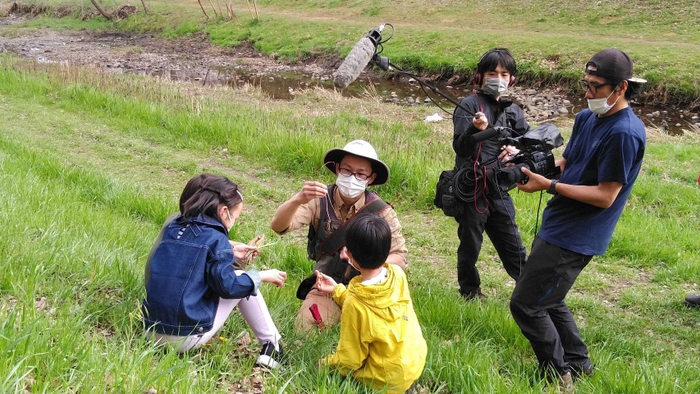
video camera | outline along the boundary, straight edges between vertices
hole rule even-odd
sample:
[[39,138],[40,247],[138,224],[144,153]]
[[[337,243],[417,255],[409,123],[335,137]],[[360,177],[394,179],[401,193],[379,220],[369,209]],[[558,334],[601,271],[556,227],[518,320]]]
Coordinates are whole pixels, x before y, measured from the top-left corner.
[[[493,169],[490,179],[491,183],[502,191],[508,191],[515,187],[517,183],[527,183],[528,177],[520,170],[524,167],[535,173],[542,175],[547,178],[554,178],[560,175],[560,168],[556,166],[552,149],[562,146],[564,141],[557,127],[552,124],[545,123],[517,138],[502,138],[498,141],[503,145],[513,145],[521,151],[504,164],[507,165]],[[510,166],[507,164],[515,164]]]

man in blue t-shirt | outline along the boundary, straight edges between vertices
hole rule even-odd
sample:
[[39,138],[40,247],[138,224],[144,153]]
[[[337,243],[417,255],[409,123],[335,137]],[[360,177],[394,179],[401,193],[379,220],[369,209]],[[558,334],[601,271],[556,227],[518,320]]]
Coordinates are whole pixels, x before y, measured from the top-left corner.
[[629,104],[630,97],[639,91],[645,80],[633,77],[631,59],[619,49],[606,49],[594,55],[586,65],[585,77],[580,82],[585,89],[589,107],[576,116],[571,138],[561,158],[555,162],[562,170],[561,180],[551,180],[523,168],[522,172],[530,178],[526,184],[518,184],[518,189],[528,192],[543,190],[554,195],[544,211],[542,226],[532,246],[531,252],[512,295],[510,308],[516,322],[532,346],[538,359],[540,369],[549,377],[556,377],[566,393],[573,390],[572,378],[582,374],[591,375],[593,366],[572,315],[564,300],[577,277],[594,255],[600,255],[605,252],[641,167],[646,142],[644,124],[634,113]]

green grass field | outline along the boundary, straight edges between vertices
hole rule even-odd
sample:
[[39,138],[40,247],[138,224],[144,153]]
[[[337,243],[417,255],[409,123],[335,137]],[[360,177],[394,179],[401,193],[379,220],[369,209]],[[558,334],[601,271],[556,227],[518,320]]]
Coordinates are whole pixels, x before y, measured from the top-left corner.
[[[509,314],[508,303],[514,283],[504,272],[490,243],[485,242],[479,264],[487,300],[467,304],[458,297],[455,271],[456,223],[431,207],[433,188],[440,171],[452,166],[451,121],[425,124],[426,109],[401,107],[365,100],[344,98],[335,92],[307,91],[288,102],[273,102],[256,88],[218,89],[46,64],[39,65],[4,55],[0,59],[0,212],[5,236],[0,237],[0,392],[5,393],[154,393],[366,393],[363,387],[315,365],[337,342],[338,328],[311,335],[295,334],[292,325],[299,302],[295,297],[296,284],[312,269],[305,256],[305,233],[278,238],[268,227],[274,210],[310,179],[331,183],[334,177],[321,164],[323,152],[355,138],[369,139],[392,170],[391,183],[375,189],[398,210],[409,250],[409,279],[414,302],[429,348],[427,365],[418,383],[422,393],[540,393],[549,388],[537,376],[535,355]],[[700,345],[700,312],[681,305],[686,294],[700,291],[700,200],[697,180],[700,169],[700,133],[695,129],[675,138],[650,129],[644,167],[606,255],[594,259],[581,275],[567,299],[598,369],[594,377],[576,382],[576,393],[694,393],[700,391],[697,356]],[[246,206],[231,238],[245,241],[262,232],[273,245],[254,262],[257,268],[273,267],[289,272],[284,288],[262,287],[288,353],[286,368],[270,374],[252,368],[259,345],[244,346],[248,328],[236,313],[220,333],[224,339],[207,348],[181,357],[152,347],[144,339],[139,312],[145,259],[163,220],[176,209],[180,191],[189,177],[205,171],[226,175],[243,187]],[[356,2],[259,2],[263,27],[270,9],[292,21],[320,19],[319,30],[341,15],[357,16],[358,22],[343,22],[362,32],[376,19],[390,16],[395,7],[395,25],[424,3],[408,2],[409,8]],[[540,195],[513,192],[521,232],[528,246],[534,235]],[[553,34],[566,32],[566,20],[547,15]],[[444,17],[455,3],[445,1],[434,12]],[[571,12],[571,23],[580,27],[588,17]],[[686,25],[665,27],[663,35],[693,24],[686,12]],[[521,16],[543,10],[544,3],[535,2]],[[557,125],[567,137],[572,125],[564,120]],[[430,18],[428,11],[417,15],[416,27]],[[347,41],[347,50],[357,41],[355,33]],[[641,21],[645,14],[633,7],[633,13]],[[153,10],[166,6],[146,0]],[[199,5],[187,1],[195,16]],[[698,45],[678,39],[679,45]],[[436,30],[448,31],[448,22]],[[251,33],[260,25],[248,24]],[[517,17],[502,11],[503,18]]]

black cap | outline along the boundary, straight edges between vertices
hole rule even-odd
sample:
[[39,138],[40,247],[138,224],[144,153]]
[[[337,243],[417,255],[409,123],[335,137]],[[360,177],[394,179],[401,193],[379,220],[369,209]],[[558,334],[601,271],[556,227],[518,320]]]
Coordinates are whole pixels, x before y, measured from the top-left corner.
[[625,80],[636,83],[647,83],[644,79],[633,77],[633,65],[631,60],[627,54],[615,48],[609,48],[601,51],[594,55],[586,64],[586,74],[598,76],[602,77],[609,81],[618,82]]

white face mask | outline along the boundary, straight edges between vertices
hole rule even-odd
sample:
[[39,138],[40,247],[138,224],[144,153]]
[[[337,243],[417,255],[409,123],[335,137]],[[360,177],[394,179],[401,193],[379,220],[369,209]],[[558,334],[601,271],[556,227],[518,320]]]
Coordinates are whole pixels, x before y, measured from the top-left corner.
[[369,180],[358,180],[354,175],[347,176],[341,175],[343,174],[338,174],[336,184],[339,189],[340,193],[344,196],[350,198],[356,198],[365,191],[368,181]]
[[227,213],[230,225],[230,226],[231,227],[227,228],[227,232],[230,232],[233,227],[234,223],[233,219],[230,213],[230,209],[227,208]]
[[619,96],[613,104],[608,104],[607,101],[614,92],[614,89],[610,95],[605,98],[595,99],[588,99],[588,106],[591,111],[598,115],[604,115],[616,104],[619,99]]
[[509,81],[497,77],[495,78],[485,78],[485,82],[482,88],[483,91],[488,94],[495,98],[505,94],[507,90],[509,85]]
[[348,259],[347,261],[348,263],[351,267],[359,272],[360,270],[353,264],[352,259]]

